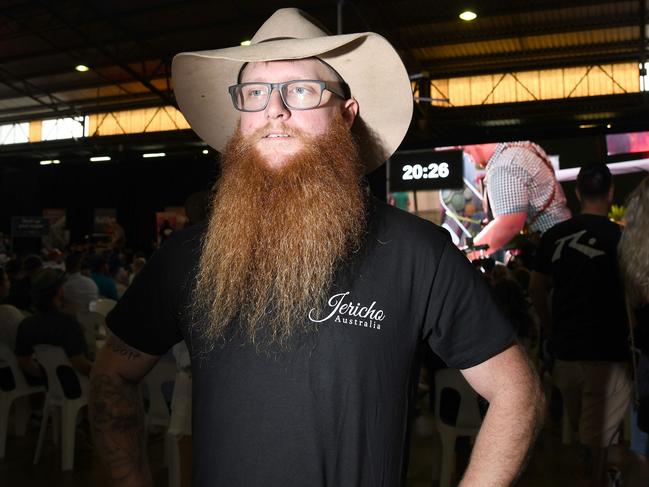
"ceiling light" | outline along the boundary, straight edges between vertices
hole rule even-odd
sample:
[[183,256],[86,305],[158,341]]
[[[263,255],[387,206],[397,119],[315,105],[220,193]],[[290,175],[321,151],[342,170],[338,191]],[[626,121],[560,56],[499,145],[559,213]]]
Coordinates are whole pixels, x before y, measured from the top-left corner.
[[476,19],[478,15],[474,12],[469,10],[466,10],[459,14],[459,18],[463,20],[464,21],[471,21]]
[[61,160],[55,159],[51,160],[41,160],[39,164],[42,165],[59,164]]
[[88,66],[81,64],[77,65],[74,69],[80,72],[85,72],[89,71],[90,68]]
[[252,43],[251,42],[250,40],[245,40],[245,41],[240,42],[241,46],[248,46]]
[[89,161],[94,162],[110,161],[112,157],[108,156],[96,156],[94,157],[90,157]]
[[205,155],[209,154],[209,150],[207,149],[205,149],[201,152]]
[[609,129],[613,126],[609,123],[609,124],[606,125],[606,128]]
[[148,158],[165,157],[166,155],[166,153],[162,152],[158,153],[146,153],[142,154],[143,159],[144,158]]

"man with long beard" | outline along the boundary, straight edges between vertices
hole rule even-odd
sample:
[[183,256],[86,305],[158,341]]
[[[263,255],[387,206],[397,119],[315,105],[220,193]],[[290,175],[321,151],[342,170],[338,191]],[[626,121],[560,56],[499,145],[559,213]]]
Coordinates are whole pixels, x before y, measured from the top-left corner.
[[450,366],[458,368],[490,405],[462,485],[504,486],[516,479],[537,428],[543,404],[538,384],[514,338],[513,331],[492,302],[485,284],[439,228],[370,198],[362,179],[395,151],[406,133],[412,113],[412,97],[407,73],[392,46],[375,33],[330,36],[300,10],[282,9],[275,13],[254,36],[250,46],[177,55],[173,62],[174,88],[181,109],[198,135],[222,152],[222,173],[215,188],[209,225],[174,235],[145,267],[106,321],[114,334],[98,356],[91,382],[90,413],[97,446],[115,485],[151,485],[136,384],[171,346],[184,339],[192,356],[193,404],[193,486],[282,486],[391,487],[405,483],[407,427],[419,346],[427,342]]

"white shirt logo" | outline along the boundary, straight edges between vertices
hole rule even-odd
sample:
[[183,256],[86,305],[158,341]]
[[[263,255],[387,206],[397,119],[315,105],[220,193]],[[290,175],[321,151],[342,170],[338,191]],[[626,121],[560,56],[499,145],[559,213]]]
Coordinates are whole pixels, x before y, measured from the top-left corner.
[[552,262],[559,260],[564,247],[567,242],[569,247],[585,255],[591,259],[598,256],[605,255],[605,252],[596,249],[590,246],[595,244],[596,240],[595,238],[589,239],[588,246],[578,242],[581,237],[586,233],[586,229],[581,231],[557,240],[556,244],[557,246],[552,257]]
[[327,315],[321,318],[316,317],[316,309],[311,309],[309,313],[309,320],[315,323],[321,323],[330,319],[335,316],[334,322],[381,330],[381,322],[386,318],[382,309],[376,309],[376,301],[374,301],[368,306],[362,306],[361,303],[354,303],[351,299],[345,300],[351,292],[347,291],[333,295],[329,299],[327,303],[330,311]]

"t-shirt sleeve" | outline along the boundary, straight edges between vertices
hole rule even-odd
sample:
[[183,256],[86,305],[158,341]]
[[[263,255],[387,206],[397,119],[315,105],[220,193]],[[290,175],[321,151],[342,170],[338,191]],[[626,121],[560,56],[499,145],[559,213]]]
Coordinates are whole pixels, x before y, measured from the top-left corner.
[[424,338],[435,352],[451,367],[465,369],[479,364],[504,350],[515,342],[514,328],[497,307],[487,284],[465,256],[453,245],[447,242],[439,256],[429,295],[423,328]]
[[493,168],[488,171],[487,187],[490,207],[494,216],[528,211],[529,201],[527,182],[528,177],[526,172],[514,165],[502,165]]
[[107,325],[110,330],[127,344],[143,352],[153,355],[162,355],[183,338],[180,328],[180,320],[183,313],[184,278],[191,270],[182,269],[185,260],[181,254],[182,241],[171,236],[169,240],[156,252],[138,274],[117,304],[107,317]]

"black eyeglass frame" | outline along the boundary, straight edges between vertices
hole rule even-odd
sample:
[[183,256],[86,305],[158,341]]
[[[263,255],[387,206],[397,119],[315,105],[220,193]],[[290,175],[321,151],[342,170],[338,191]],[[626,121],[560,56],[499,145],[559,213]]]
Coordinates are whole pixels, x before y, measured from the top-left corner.
[[[228,89],[234,107],[237,111],[244,112],[258,112],[266,109],[271,98],[273,90],[277,89],[284,105],[291,110],[310,110],[319,107],[322,100],[322,93],[326,90],[344,99],[350,99],[350,96],[344,96],[349,93],[349,89],[345,83],[343,83],[343,94],[333,88],[330,83],[322,80],[305,79],[307,80],[298,79],[278,83],[256,82],[245,82],[229,86]],[[286,102],[283,91],[284,86],[295,82],[310,82],[317,83],[320,87],[320,97],[316,105],[309,108],[296,108],[291,106]],[[247,85],[263,85],[269,87],[270,89],[265,105],[261,108],[254,110],[238,109],[235,91],[239,88]]]

